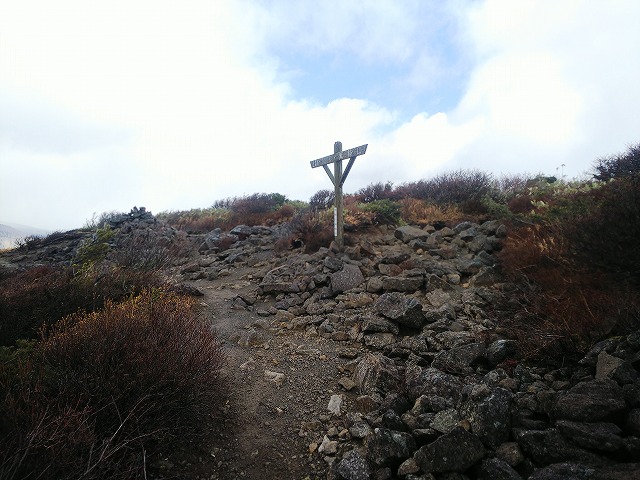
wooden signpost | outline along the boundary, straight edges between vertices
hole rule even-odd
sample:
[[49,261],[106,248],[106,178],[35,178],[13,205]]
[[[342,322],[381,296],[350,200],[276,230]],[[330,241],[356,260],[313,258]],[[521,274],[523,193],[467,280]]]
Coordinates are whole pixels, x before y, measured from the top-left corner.
[[[334,185],[335,195],[334,220],[334,237],[339,249],[342,250],[344,246],[343,229],[343,200],[342,187],[355,161],[356,157],[365,154],[368,144],[363,145],[344,151],[342,149],[342,143],[338,141],[334,143],[334,153],[330,155],[314,160],[310,162],[312,168],[314,168],[322,166]],[[342,166],[342,159],[350,158],[346,168],[343,173]],[[334,163],[333,174],[327,165]]]

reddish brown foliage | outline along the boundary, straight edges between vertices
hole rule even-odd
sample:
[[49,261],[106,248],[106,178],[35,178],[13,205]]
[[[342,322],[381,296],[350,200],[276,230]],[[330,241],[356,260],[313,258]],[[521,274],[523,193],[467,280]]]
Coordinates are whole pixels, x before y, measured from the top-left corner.
[[102,307],[107,299],[118,301],[139,292],[144,288],[162,285],[162,280],[156,272],[144,270],[103,265],[99,268],[93,268],[75,273],[70,267],[59,267],[43,266],[27,270],[0,281],[0,345],[11,345],[19,338],[34,338],[41,325],[54,323],[63,317],[81,310],[93,311]]
[[157,291],[148,291],[121,304],[108,303],[101,312],[71,316],[55,325],[49,335],[36,346],[27,365],[12,377],[3,375],[0,385],[7,399],[2,409],[3,437],[0,446],[3,478],[23,478],[45,474],[48,478],[135,478],[145,473],[144,455],[158,442],[178,437],[183,440],[197,434],[210,423],[225,398],[225,382],[221,374],[224,358],[220,345],[210,327],[198,317],[193,300]]
[[521,348],[526,356],[536,356],[559,351],[583,351],[595,341],[614,330],[627,330],[632,326],[640,311],[640,295],[629,285],[617,283],[602,271],[574,261],[571,251],[573,245],[565,234],[566,225],[560,223],[533,226],[513,231],[508,238],[500,255],[504,271],[519,287],[519,295],[511,301],[519,306],[502,322],[520,341]]

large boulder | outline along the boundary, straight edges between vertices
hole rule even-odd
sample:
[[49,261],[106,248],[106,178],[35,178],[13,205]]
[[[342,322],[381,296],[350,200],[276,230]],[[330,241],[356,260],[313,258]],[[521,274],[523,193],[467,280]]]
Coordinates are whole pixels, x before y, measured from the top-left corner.
[[350,264],[344,264],[341,270],[330,275],[331,289],[335,294],[347,291],[359,286],[365,281],[363,274],[358,266]]
[[370,353],[365,354],[356,367],[353,376],[353,380],[359,388],[361,393],[367,395],[374,395],[396,390],[400,384],[401,376],[399,369],[391,359],[382,355],[377,355]]
[[557,394],[551,408],[551,416],[556,419],[563,419],[581,422],[596,422],[616,418],[624,412],[626,406],[622,389],[616,382],[606,379],[594,380],[579,383],[566,392],[561,392]]
[[366,437],[364,443],[369,460],[378,467],[385,466],[396,466],[412,455],[416,449],[416,444],[414,439],[409,433],[397,431],[385,428],[376,428],[373,434]]
[[501,388],[490,389],[482,385],[478,385],[473,388],[460,409],[463,416],[469,420],[472,430],[488,448],[495,449],[508,440],[510,434],[511,422],[512,394],[508,390]]
[[422,305],[416,298],[405,295],[399,292],[390,292],[382,295],[378,298],[374,304],[376,311],[385,317],[399,324],[413,328],[421,328],[425,322],[425,317],[422,309]]
[[337,465],[336,472],[339,479],[344,480],[370,480],[370,468],[366,459],[356,450],[352,450],[347,452]]
[[449,350],[442,350],[437,354],[432,363],[432,367],[451,373],[461,373],[467,368],[485,358],[486,346],[482,343],[470,343],[463,345],[457,346]]
[[406,376],[406,383],[405,387],[411,401],[414,401],[422,395],[440,397],[447,399],[451,399],[455,404],[459,401],[461,392],[464,386],[461,380],[457,377],[443,372],[435,368],[425,368],[414,366],[407,369]]
[[429,236],[428,232],[419,228],[407,225],[396,228],[394,233],[395,237],[401,240],[405,243],[409,243],[411,241],[416,239],[423,240],[427,239]]
[[451,472],[463,472],[467,470],[479,461],[485,456],[485,449],[480,439],[462,428],[458,427],[449,433],[441,436],[433,442],[420,448],[414,455],[414,459],[423,472],[428,473]]

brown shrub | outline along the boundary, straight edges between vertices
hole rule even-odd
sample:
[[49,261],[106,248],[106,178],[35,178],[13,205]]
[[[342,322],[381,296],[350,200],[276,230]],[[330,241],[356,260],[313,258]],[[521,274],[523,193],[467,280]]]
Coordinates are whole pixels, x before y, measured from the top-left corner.
[[430,203],[414,198],[406,198],[400,200],[401,208],[401,215],[404,221],[410,224],[425,226],[436,221],[441,221],[449,224],[458,223],[466,217],[456,205],[447,205],[443,206]]
[[108,301],[103,311],[74,315],[55,325],[50,332],[34,349],[29,362],[12,380],[3,374],[1,385],[7,398],[2,411],[3,438],[0,445],[3,478],[35,478],[43,474],[50,478],[136,478],[145,475],[145,458],[160,441],[167,442],[175,438],[188,439],[198,435],[212,421],[226,397],[225,381],[220,371],[225,362],[221,346],[211,328],[199,317],[193,300],[156,290],[149,290],[119,305]]
[[100,264],[75,271],[70,267],[57,267],[45,266],[33,268],[6,278],[0,282],[0,345],[13,345],[18,338],[35,338],[41,326],[55,323],[60,319],[79,310],[94,311],[101,308],[107,300],[118,301],[141,292],[145,288],[162,285],[163,281],[157,272],[153,271]]
[[291,230],[304,242],[305,252],[310,253],[316,252],[322,247],[329,247],[334,237],[333,233],[333,220],[329,213],[315,212],[310,210],[299,214],[291,221]]
[[572,255],[573,245],[565,234],[566,224],[558,223],[549,223],[511,231],[499,255],[504,272],[519,287],[516,296],[510,299],[510,307],[501,323],[519,340],[524,356],[536,357],[555,352],[584,352],[594,342],[613,331],[627,331],[637,322],[640,311],[640,294],[629,285],[617,283],[600,270],[575,262]]

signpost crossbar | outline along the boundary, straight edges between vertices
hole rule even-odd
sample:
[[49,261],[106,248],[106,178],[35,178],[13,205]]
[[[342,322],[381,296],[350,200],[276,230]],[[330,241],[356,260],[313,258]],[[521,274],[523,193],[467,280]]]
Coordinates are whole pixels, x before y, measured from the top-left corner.
[[365,154],[368,144],[365,144],[351,149],[334,153],[334,154],[317,159],[310,162],[312,168],[314,168],[330,164],[345,159],[359,156]]

